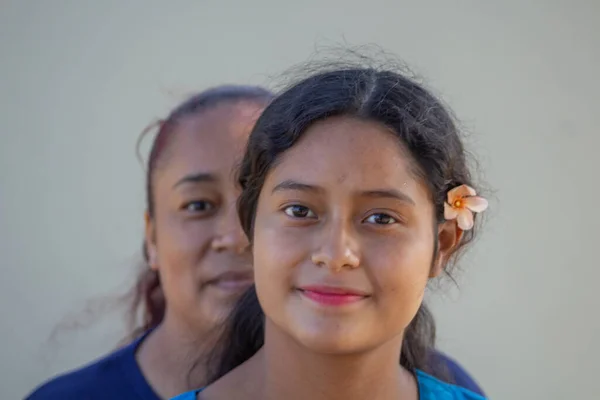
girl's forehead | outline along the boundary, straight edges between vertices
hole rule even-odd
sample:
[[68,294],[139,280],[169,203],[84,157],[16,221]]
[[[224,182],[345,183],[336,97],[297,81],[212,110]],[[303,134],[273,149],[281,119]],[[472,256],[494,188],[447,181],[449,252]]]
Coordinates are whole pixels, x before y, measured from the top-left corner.
[[349,117],[335,117],[315,124],[308,129],[294,146],[281,155],[280,159],[274,169],[285,171],[300,169],[306,173],[327,173],[335,171],[341,176],[376,177],[384,179],[389,176],[397,177],[402,176],[409,178],[411,159],[399,140],[388,128],[376,123]]
[[336,117],[316,124],[308,129],[294,146],[281,155],[279,159],[268,174],[264,189],[270,190],[284,181],[300,182],[322,187],[327,191],[340,190],[349,193],[392,189],[409,193],[414,201],[430,203],[427,186],[414,174],[413,162],[408,151],[388,128],[376,123],[345,117]]

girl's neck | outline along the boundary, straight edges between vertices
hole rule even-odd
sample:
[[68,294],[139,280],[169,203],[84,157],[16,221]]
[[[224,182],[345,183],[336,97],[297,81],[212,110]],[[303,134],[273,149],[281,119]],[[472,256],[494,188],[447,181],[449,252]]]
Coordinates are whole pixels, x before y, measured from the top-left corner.
[[216,339],[215,333],[209,330],[199,331],[179,321],[167,313],[162,323],[151,332],[141,344],[136,353],[136,359],[145,378],[156,393],[161,397],[167,399],[183,392],[203,386],[205,382],[206,375],[205,360]]
[[304,347],[267,320],[265,328],[265,345],[249,363],[247,370],[260,382],[260,398],[269,399],[309,399],[319,400],[339,398],[347,400],[373,398],[380,399],[418,399],[416,380],[413,375],[399,365],[402,337],[397,337],[377,348],[359,353],[344,355],[332,355],[315,353]]

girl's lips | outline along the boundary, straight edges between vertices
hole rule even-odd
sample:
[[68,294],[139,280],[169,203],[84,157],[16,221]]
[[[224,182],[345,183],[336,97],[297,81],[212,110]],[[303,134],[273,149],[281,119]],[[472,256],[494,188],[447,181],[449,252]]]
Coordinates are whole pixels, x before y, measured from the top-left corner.
[[357,302],[368,297],[368,294],[362,291],[355,289],[341,287],[325,286],[303,286],[298,289],[301,295],[319,304],[330,306],[341,306]]

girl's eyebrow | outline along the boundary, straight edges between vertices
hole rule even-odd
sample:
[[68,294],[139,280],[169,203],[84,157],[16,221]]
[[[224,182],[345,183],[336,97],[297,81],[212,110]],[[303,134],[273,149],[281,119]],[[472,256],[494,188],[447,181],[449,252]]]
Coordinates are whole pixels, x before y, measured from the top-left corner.
[[[375,198],[389,198],[413,205],[416,205],[415,201],[407,194],[401,191],[389,188],[387,189],[379,189],[362,191],[358,192],[359,196]],[[274,187],[271,193],[275,193],[279,191],[291,190],[318,193],[323,193],[325,190],[321,187],[317,185],[299,182],[292,180],[285,180]]]
[[292,180],[286,180],[276,185],[271,192],[274,193],[280,191],[290,190],[311,192],[316,193],[320,193],[325,192],[323,188],[316,185],[308,184],[299,182]]

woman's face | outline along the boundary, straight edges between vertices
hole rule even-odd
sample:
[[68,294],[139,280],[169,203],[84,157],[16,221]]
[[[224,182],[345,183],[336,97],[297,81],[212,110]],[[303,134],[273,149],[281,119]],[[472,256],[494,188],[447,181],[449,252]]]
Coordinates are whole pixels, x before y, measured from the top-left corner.
[[415,315],[422,301],[428,279],[438,273],[443,262],[458,238],[454,225],[442,224],[439,229],[434,219],[434,208],[426,187],[415,175],[405,151],[386,128],[374,123],[347,117],[334,117],[315,124],[307,130],[297,144],[283,155],[267,176],[259,198],[255,223],[253,247],[257,294],[267,317],[278,329],[312,350],[327,353],[349,353],[366,350],[396,339],[401,342],[403,332]]
[[235,204],[240,191],[235,181],[234,169],[241,156],[249,134],[263,107],[251,103],[221,104],[194,116],[185,117],[176,124],[169,142],[152,177],[154,190],[153,196],[155,205],[154,215],[148,219],[146,237],[151,267],[159,272],[167,306],[166,319],[173,318],[196,330],[209,329],[215,326],[230,310],[240,294],[252,283],[252,269],[247,240],[238,221]]

